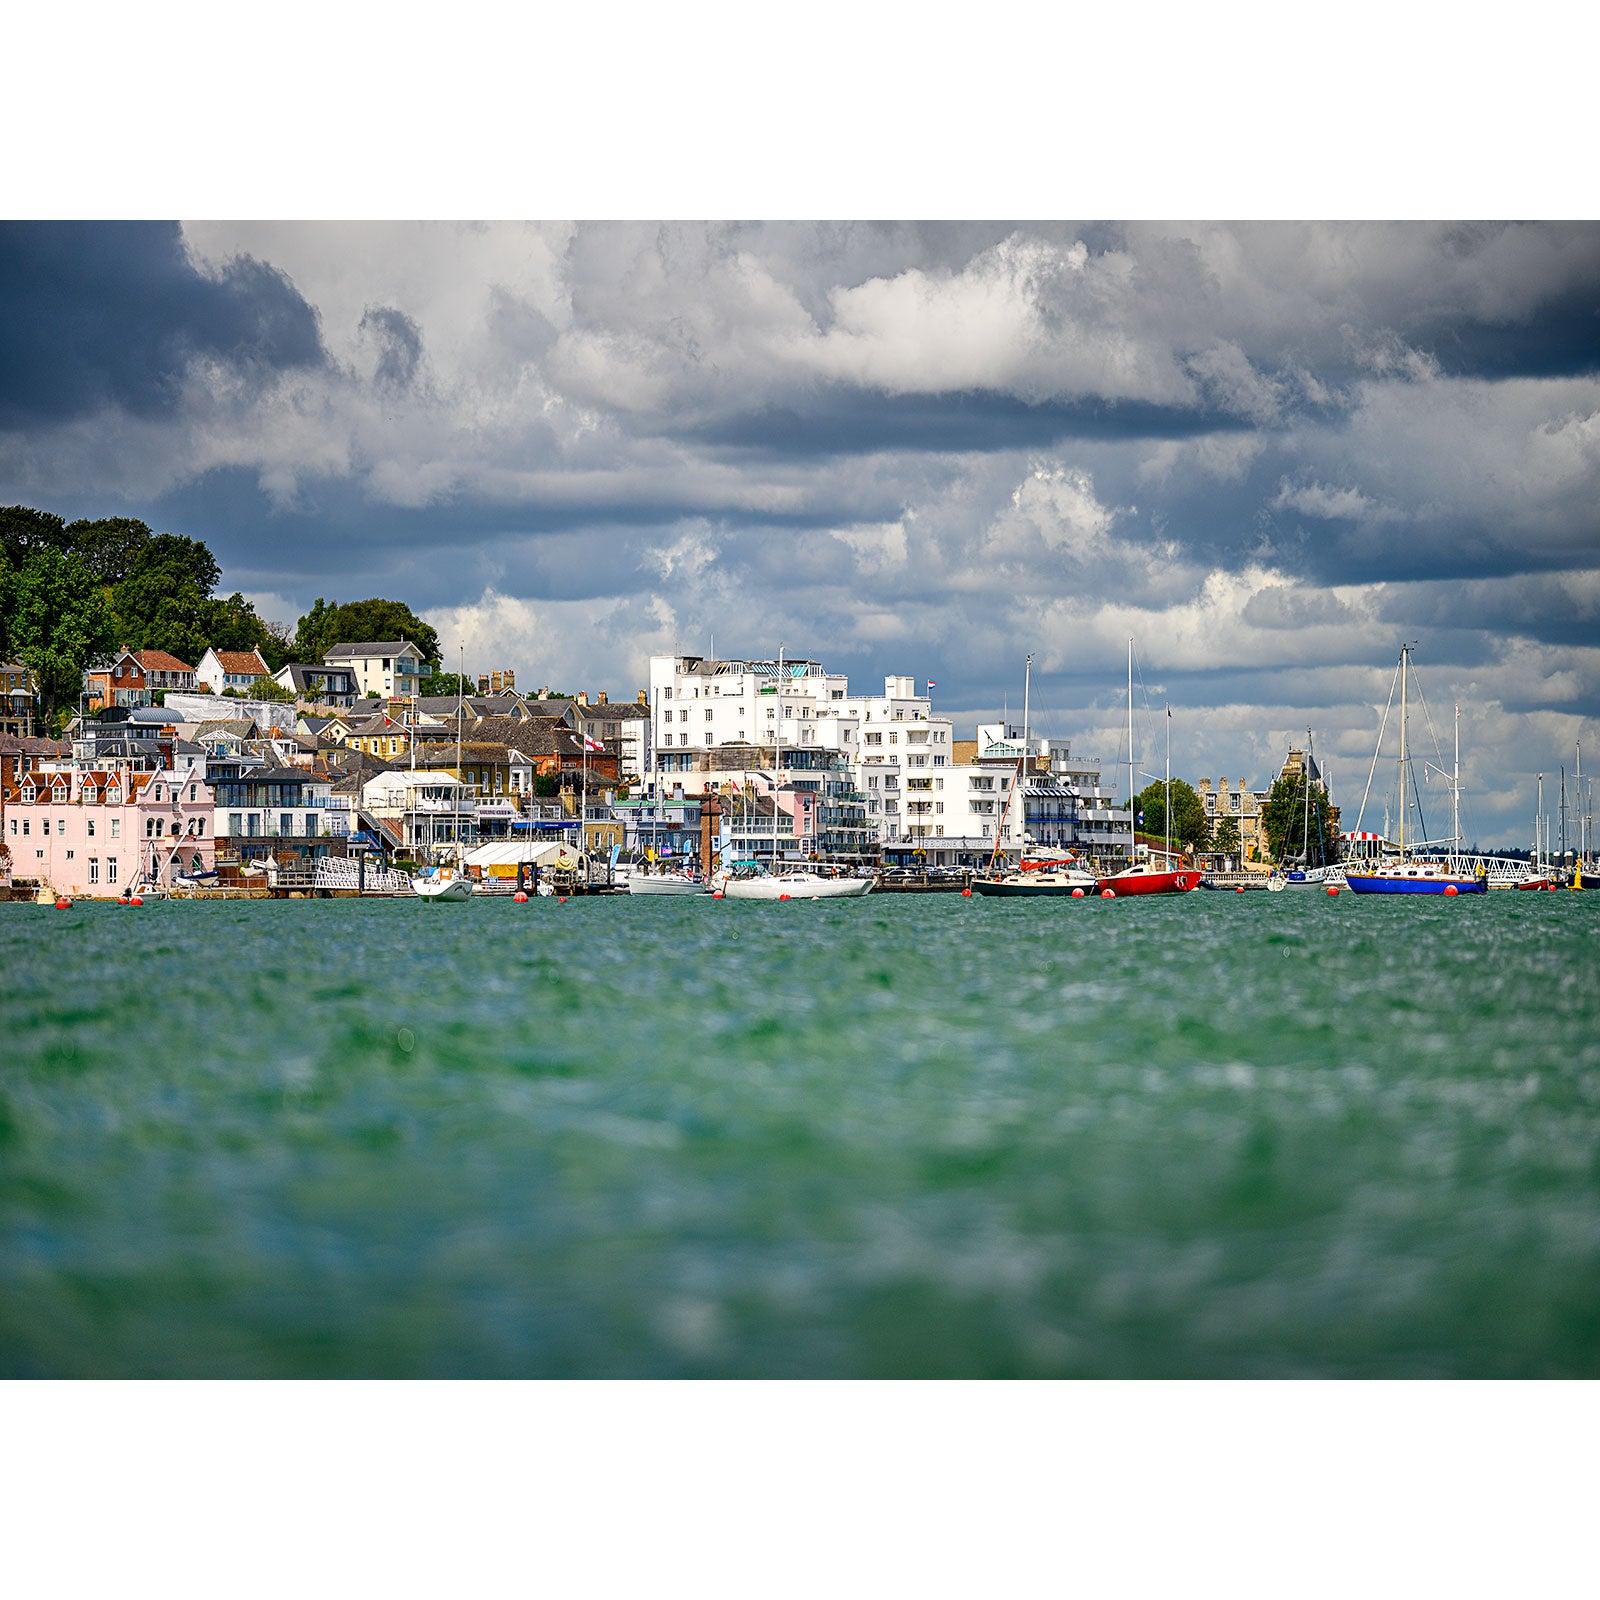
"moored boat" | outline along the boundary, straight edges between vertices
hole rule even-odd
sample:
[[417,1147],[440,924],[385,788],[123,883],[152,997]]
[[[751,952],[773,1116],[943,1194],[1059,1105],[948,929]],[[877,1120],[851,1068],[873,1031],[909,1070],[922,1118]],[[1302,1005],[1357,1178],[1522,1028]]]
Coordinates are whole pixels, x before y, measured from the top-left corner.
[[668,872],[651,874],[635,870],[628,878],[626,888],[629,896],[674,896],[707,894],[709,886],[705,881],[687,873]]
[[973,878],[970,885],[975,894],[999,898],[1021,898],[1086,895],[1095,890],[1097,883],[1095,876],[1068,862],[1052,863],[1013,872],[993,873]]
[[1096,880],[1095,888],[1102,892],[1109,889],[1115,896],[1182,893],[1198,889],[1202,875],[1196,867],[1180,867],[1176,869],[1156,868],[1140,862],[1116,873]]
[[710,884],[711,890],[727,899],[758,900],[813,900],[860,897],[867,894],[873,886],[873,879],[839,876],[828,876],[804,869],[789,869],[773,872],[758,862],[746,861],[713,875]]

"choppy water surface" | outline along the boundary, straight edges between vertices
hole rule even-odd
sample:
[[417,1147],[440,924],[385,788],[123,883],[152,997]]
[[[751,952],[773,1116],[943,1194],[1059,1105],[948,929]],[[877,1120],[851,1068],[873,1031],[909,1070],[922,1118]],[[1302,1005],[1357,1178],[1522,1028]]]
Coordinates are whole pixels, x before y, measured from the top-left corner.
[[946,896],[769,905],[620,899],[470,904],[310,902],[0,909],[0,1372],[13,1375],[1593,1375],[1600,1371],[1600,895],[1499,893],[1464,903],[1294,893],[1118,902],[989,902]]

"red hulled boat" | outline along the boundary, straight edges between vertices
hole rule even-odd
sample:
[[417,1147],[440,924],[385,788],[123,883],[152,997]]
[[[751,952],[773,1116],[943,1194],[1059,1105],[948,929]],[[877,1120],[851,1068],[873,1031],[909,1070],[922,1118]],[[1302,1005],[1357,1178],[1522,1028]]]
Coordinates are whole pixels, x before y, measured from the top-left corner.
[[1096,891],[1110,890],[1116,895],[1183,893],[1197,889],[1201,875],[1199,869],[1191,867],[1174,869],[1155,868],[1143,865],[1135,865],[1115,874],[1096,880]]

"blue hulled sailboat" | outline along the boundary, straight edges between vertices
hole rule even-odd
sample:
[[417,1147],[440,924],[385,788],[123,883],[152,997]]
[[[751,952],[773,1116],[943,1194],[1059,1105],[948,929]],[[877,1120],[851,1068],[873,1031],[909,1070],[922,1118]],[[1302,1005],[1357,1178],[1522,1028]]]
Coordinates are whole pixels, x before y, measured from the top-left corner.
[[1450,896],[1487,893],[1487,870],[1481,865],[1469,870],[1459,858],[1459,709],[1457,715],[1455,772],[1451,779],[1454,822],[1450,857],[1443,859],[1411,855],[1406,850],[1406,784],[1409,773],[1407,742],[1407,699],[1410,646],[1402,646],[1399,669],[1401,696],[1400,740],[1400,817],[1397,855],[1364,866],[1346,865],[1345,878],[1348,888],[1356,894],[1440,894]]

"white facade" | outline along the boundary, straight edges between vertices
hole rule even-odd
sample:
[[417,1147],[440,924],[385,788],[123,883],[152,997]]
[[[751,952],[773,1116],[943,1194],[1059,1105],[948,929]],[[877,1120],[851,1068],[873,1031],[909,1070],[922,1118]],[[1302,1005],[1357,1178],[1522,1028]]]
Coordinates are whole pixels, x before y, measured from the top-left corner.
[[338,644],[324,653],[324,665],[347,668],[354,674],[361,698],[376,697],[384,699],[418,694],[425,669],[420,649],[404,640]]

